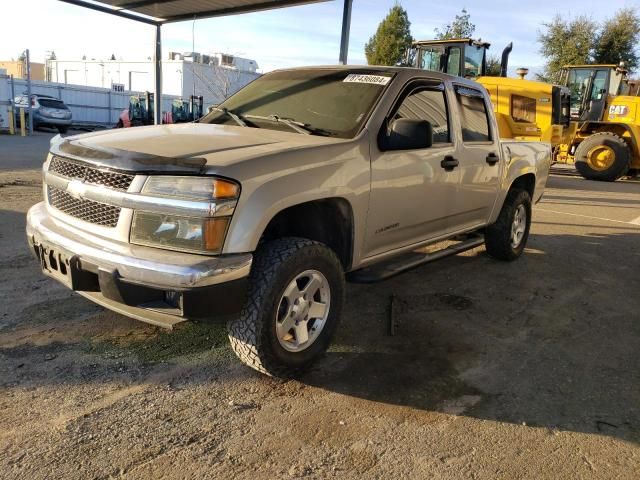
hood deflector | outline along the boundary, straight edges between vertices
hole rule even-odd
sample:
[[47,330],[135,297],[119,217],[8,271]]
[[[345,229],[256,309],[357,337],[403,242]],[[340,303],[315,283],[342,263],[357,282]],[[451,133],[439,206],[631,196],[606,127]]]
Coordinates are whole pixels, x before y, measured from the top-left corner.
[[113,170],[140,173],[164,173],[194,175],[203,173],[207,162],[205,158],[195,158],[167,157],[124,150],[115,148],[90,146],[83,145],[79,140],[71,141],[64,139],[53,138],[50,150],[52,154],[90,163],[109,170]]

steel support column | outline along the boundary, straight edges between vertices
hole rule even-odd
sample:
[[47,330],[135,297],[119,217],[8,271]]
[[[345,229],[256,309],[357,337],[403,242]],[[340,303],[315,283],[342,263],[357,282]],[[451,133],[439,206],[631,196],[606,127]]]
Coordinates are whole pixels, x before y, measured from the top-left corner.
[[155,87],[154,96],[154,120],[156,125],[162,124],[162,63],[161,59],[162,55],[161,34],[161,24],[156,24],[155,41],[154,70]]
[[339,63],[343,64],[347,64],[348,50],[351,19],[352,5],[353,0],[344,0],[342,27],[340,50],[339,59]]

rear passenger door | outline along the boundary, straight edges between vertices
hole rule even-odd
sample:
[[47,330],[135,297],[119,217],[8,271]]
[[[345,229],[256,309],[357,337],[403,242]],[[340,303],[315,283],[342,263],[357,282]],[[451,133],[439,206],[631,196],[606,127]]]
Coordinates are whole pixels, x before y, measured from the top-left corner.
[[455,213],[451,219],[457,230],[473,228],[487,223],[497,196],[502,167],[499,159],[500,157],[497,128],[490,115],[491,107],[488,103],[488,98],[479,90],[456,84],[454,101],[457,111],[457,134],[459,139],[456,157],[459,161],[460,183],[455,203]]

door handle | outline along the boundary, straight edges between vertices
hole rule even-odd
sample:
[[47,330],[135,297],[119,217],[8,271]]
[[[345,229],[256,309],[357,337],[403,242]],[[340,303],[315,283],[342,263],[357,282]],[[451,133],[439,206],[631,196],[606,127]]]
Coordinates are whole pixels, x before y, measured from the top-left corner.
[[486,162],[490,165],[492,166],[496,164],[499,160],[499,158],[495,152],[491,152],[487,155],[486,160]]
[[448,155],[444,157],[444,158],[441,162],[441,167],[445,169],[445,171],[451,171],[458,166],[459,166],[459,161],[452,156]]

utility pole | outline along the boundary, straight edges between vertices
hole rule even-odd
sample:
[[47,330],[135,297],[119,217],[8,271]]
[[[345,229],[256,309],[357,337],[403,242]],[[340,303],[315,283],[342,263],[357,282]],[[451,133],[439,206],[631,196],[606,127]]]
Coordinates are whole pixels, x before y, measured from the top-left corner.
[[28,130],[30,137],[33,133],[33,121],[32,110],[31,87],[31,81],[30,58],[30,54],[29,49],[26,49],[26,63],[27,85],[27,93],[28,115]]

